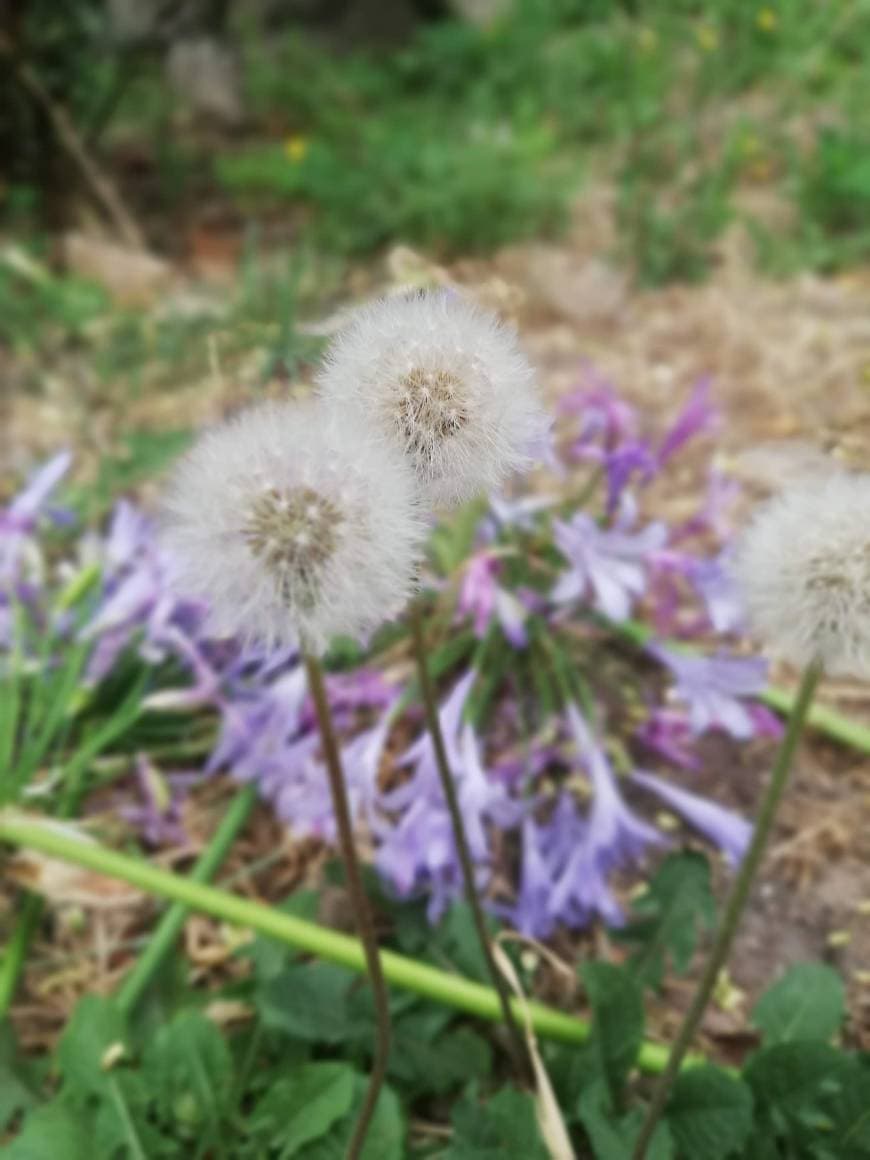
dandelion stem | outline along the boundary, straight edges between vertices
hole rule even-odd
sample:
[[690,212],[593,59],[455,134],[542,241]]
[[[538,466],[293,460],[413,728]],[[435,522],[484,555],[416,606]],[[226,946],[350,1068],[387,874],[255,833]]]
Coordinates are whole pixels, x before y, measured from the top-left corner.
[[346,1155],[348,1160],[356,1160],[360,1156],[386,1075],[391,1039],[389,1000],[372,912],[363,884],[361,871],[356,852],[352,822],[338,745],[320,663],[313,655],[306,653],[305,661],[309,687],[314,703],[322,741],[324,759],[328,775],[340,847],[359,934],[364,949],[367,972],[373,991],[376,1021],[376,1039],[369,1085]]
[[820,666],[812,665],[805,671],[771,775],[759,808],[751,841],[732,886],[709,957],[687,1013],[671,1049],[667,1064],[657,1083],[652,1100],[634,1148],[633,1160],[643,1160],[678,1073],[712,995],[721,970],[726,962],[764,852],[791,769],[797,745],[807,719],[810,706],[821,675]]
[[[189,913],[188,908],[181,903],[175,903],[165,912],[140,956],[121,984],[115,999],[123,1012],[127,1015],[136,1007],[154,976],[174,946]],[[190,879],[195,882],[208,882],[216,873],[226,858],[233,843],[247,821],[256,799],[255,787],[249,785],[243,787],[234,797],[215,832],[192,869]]]
[[462,816],[461,807],[449,763],[439,717],[435,692],[428,665],[420,604],[415,602],[410,615],[413,645],[427,725],[432,739],[436,765],[449,813],[463,878],[466,899],[470,909],[489,974],[498,995],[504,1021],[509,1034],[510,1052],[515,1067],[522,1076],[530,1077],[531,1069],[523,1037],[513,1012],[507,980],[501,975],[495,962],[485,917],[475,881],[474,866]]

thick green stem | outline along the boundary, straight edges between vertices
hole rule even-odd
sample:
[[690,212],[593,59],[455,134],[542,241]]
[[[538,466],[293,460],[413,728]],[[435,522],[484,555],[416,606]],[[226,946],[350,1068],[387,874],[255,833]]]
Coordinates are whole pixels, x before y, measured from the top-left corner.
[[811,665],[804,673],[794,707],[757,815],[751,841],[731,889],[710,954],[690,1006],[671,1049],[667,1065],[659,1080],[633,1152],[633,1160],[643,1160],[676,1078],[715,988],[720,972],[727,960],[771,831],[779,803],[787,784],[795,753],[821,673],[819,666]]
[[463,878],[465,897],[470,909],[489,974],[498,995],[504,1021],[510,1037],[511,1054],[515,1068],[528,1079],[533,1074],[523,1036],[513,1014],[509,986],[496,965],[485,917],[475,880],[474,865],[463,820],[461,807],[450,767],[439,716],[436,696],[427,662],[425,641],[420,607],[416,604],[411,613],[412,636],[423,704],[428,728],[432,740],[436,766],[449,813]]
[[[362,944],[355,938],[189,878],[176,875],[144,861],[110,850],[57,822],[10,811],[0,812],[0,841],[41,853],[125,882],[138,889],[240,927],[248,929],[356,972],[365,972],[366,960]],[[384,976],[390,984],[492,1023],[502,1019],[499,996],[491,988],[390,951],[381,951]],[[567,1043],[582,1044],[590,1038],[587,1022],[532,1000],[527,1003],[534,1029],[541,1037]],[[644,1044],[637,1060],[640,1070],[655,1074],[661,1072],[667,1062],[667,1050],[659,1044]],[[511,1004],[515,1019],[523,1019],[525,1006],[513,998]],[[699,1056],[686,1062],[703,1062]]]
[[[116,1000],[122,1011],[129,1014],[138,1004],[154,976],[173,948],[189,913],[189,909],[181,903],[175,903],[165,912],[140,956],[119,987]],[[249,785],[242,788],[233,799],[216,830],[191,871],[189,880],[200,883],[207,883],[213,878],[225,860],[233,843],[247,822],[256,799],[256,790]]]
[[306,654],[305,661],[310,691],[315,705],[330,789],[340,848],[345,869],[347,884],[365,957],[366,969],[373,992],[376,1021],[376,1039],[369,1085],[347,1151],[347,1160],[358,1160],[386,1078],[391,1038],[391,1024],[388,994],[372,911],[365,890],[355,845],[353,826],[341,762],[341,758],[320,664],[312,654]]
[[23,896],[17,923],[0,961],[0,1020],[6,1015],[12,1002],[17,986],[30,941],[39,923],[43,908],[43,899],[36,894],[28,893]]

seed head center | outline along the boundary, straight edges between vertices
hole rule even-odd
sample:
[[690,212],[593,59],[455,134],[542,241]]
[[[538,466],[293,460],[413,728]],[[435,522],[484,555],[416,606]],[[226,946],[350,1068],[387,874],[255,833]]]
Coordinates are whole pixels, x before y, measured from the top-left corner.
[[244,537],[251,551],[265,566],[273,577],[283,600],[286,604],[310,603],[316,596],[323,568],[335,550],[342,518],[340,511],[332,501],[306,486],[282,490],[271,486],[259,494],[251,505],[243,530]]
[[456,435],[468,422],[468,411],[462,397],[462,385],[459,377],[447,370],[428,371],[415,367],[401,378],[398,401],[395,413],[396,423],[410,450],[418,454],[431,454],[437,444]]

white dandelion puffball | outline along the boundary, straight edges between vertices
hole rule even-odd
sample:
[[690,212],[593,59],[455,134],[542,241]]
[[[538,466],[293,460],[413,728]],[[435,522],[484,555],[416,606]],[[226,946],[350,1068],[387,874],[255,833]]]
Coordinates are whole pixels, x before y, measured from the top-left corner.
[[400,611],[412,592],[423,533],[413,477],[400,453],[384,447],[357,424],[342,424],[334,413],[312,401],[260,404],[205,433],[178,465],[165,502],[164,541],[177,587],[207,602],[216,632],[274,645],[295,643],[319,652],[338,634],[359,637]]
[[549,427],[538,399],[532,367],[520,349],[515,334],[492,315],[475,306],[452,290],[407,293],[377,301],[359,309],[328,349],[319,378],[320,395],[334,405],[366,415],[389,440],[397,441],[411,462],[424,498],[435,507],[453,506],[495,487],[512,471],[527,462]]
[[870,475],[844,474],[817,479],[785,491],[765,504],[756,515],[737,552],[735,566],[751,622],[773,652],[801,668],[817,661],[831,676],[870,676]]

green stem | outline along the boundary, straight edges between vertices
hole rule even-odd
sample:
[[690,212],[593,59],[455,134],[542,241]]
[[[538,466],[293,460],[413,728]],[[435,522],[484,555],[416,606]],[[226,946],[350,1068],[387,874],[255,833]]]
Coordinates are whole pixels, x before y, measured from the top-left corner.
[[43,908],[43,900],[38,894],[26,893],[23,897],[17,923],[0,962],[0,1020],[6,1015],[12,1002],[17,986],[30,941],[39,923]]
[[[174,946],[188,915],[188,908],[178,901],[165,912],[142,953],[121,984],[116,996],[117,1003],[124,1013],[128,1014],[137,1006],[151,981]],[[207,883],[213,878],[225,860],[233,843],[247,822],[256,799],[256,790],[249,785],[242,788],[235,796],[208,844],[202,852],[190,874],[190,880],[199,883]]]
[[759,808],[751,841],[732,886],[713,945],[702,976],[671,1050],[667,1065],[658,1082],[633,1152],[633,1160],[643,1160],[676,1078],[715,988],[720,972],[727,960],[771,831],[779,803],[787,784],[797,745],[807,719],[810,706],[821,675],[821,667],[811,664],[804,673],[785,736],[778,751],[770,779]]
[[362,1153],[368,1131],[386,1078],[391,1040],[391,1022],[389,999],[371,906],[366,894],[356,850],[352,820],[339,749],[320,662],[313,654],[306,653],[304,657],[310,692],[315,706],[330,790],[340,849],[345,870],[347,887],[364,953],[366,971],[373,993],[376,1022],[376,1038],[369,1084],[346,1153],[347,1160],[358,1160]]
[[[56,822],[6,811],[0,814],[0,840],[121,880],[145,892],[170,900],[233,925],[246,928],[356,972],[363,972],[367,964],[362,944],[353,937],[151,865],[144,861],[109,849]],[[390,951],[380,951],[385,977],[390,984],[493,1023],[502,1020],[498,994],[488,987]],[[567,1043],[582,1044],[590,1037],[587,1022],[534,1001],[529,1002],[532,1024],[539,1036]],[[639,1069],[654,1074],[662,1071],[667,1061],[667,1050],[659,1044],[644,1044],[638,1059]],[[524,1006],[514,998],[511,1003],[515,1018],[522,1019]]]
[[533,1073],[523,1037],[511,1007],[511,997],[507,982],[497,967],[483,910],[475,879],[475,870],[462,815],[462,809],[450,767],[439,716],[436,695],[428,665],[422,617],[418,604],[411,610],[412,639],[427,725],[432,741],[436,765],[449,814],[463,879],[465,897],[471,913],[488,972],[499,998],[503,1019],[508,1031],[513,1063],[518,1073],[529,1079]]

